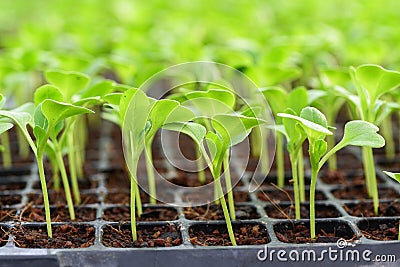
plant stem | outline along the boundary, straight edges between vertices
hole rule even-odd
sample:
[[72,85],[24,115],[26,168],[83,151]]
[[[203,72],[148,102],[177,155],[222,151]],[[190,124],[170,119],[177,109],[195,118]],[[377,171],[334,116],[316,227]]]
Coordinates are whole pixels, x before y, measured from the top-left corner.
[[196,145],[196,159],[198,174],[198,179],[200,184],[202,185],[206,183],[206,179],[205,172],[203,164],[203,159],[201,156],[201,151],[198,145]]
[[75,216],[74,207],[71,194],[68,178],[65,167],[61,151],[59,145],[55,139],[53,142],[54,143],[55,151],[57,162],[59,166],[62,180],[64,188],[65,195],[67,202],[68,207],[71,220],[75,220]]
[[155,177],[153,167],[153,163],[151,147],[151,142],[145,146],[145,155],[146,169],[148,178],[149,192],[149,198],[150,204],[156,204],[156,192]]
[[378,215],[379,203],[379,199],[377,183],[375,169],[374,161],[373,156],[373,152],[372,148],[368,147],[363,147],[364,150],[365,148],[367,159],[367,166],[365,166],[368,173],[370,173],[370,183],[372,194],[375,215]]
[[261,174],[266,176],[268,174],[270,162],[268,151],[269,151],[268,146],[268,137],[267,139],[268,133],[265,129],[260,127],[261,141],[261,156],[260,160],[261,166]]
[[228,149],[224,156],[223,166],[224,166],[225,177],[225,181],[227,189],[228,204],[229,206],[230,216],[232,220],[236,220],[235,209],[234,201],[232,184],[231,179],[229,164],[229,151]]
[[304,171],[303,152],[302,147],[299,148],[297,163],[298,174],[299,186],[299,190],[300,200],[301,202],[305,202],[306,201],[305,194],[305,182]]
[[311,239],[315,239],[316,235],[315,226],[315,193],[317,176],[318,170],[315,169],[315,167],[312,167],[312,173],[310,187],[310,233]]
[[[328,167],[330,171],[335,171],[337,168],[337,157],[335,153],[328,159]],[[332,148],[334,147],[334,135],[330,135],[326,137],[327,143],[327,149],[328,151]]]
[[131,220],[131,224],[132,240],[134,243],[137,239],[136,224],[136,210],[135,203],[137,187],[136,184],[136,180],[135,175],[132,175],[132,177],[130,189],[130,206]]
[[10,145],[9,135],[8,131],[7,131],[0,135],[1,144],[3,145],[2,155],[3,163],[3,167],[6,168],[11,168],[12,166],[12,161]]
[[[71,182],[75,201],[78,206],[81,202],[81,198],[80,195],[78,182],[76,168],[76,162],[74,144],[74,135],[72,134],[68,134],[67,138],[68,154],[69,167]],[[74,127],[72,127],[72,132],[74,129]]]
[[393,136],[393,131],[392,120],[391,116],[388,116],[382,121],[381,126],[381,131],[382,135],[384,138],[386,143],[385,146],[385,152],[387,159],[394,160],[395,156],[395,144]]
[[130,174],[131,182],[132,180],[136,182],[134,182],[134,186],[136,187],[135,192],[136,204],[137,212],[137,216],[140,217],[141,217],[142,213],[142,204],[141,200],[140,193],[137,181],[137,179],[133,178]]
[[43,201],[45,210],[45,214],[47,229],[49,239],[50,238],[52,238],[51,218],[50,211],[50,207],[47,189],[46,179],[45,177],[43,161],[43,156],[42,154],[38,154],[36,158],[37,158],[37,160],[39,175],[41,186],[43,197]]
[[362,147],[362,156],[364,172],[365,173],[366,185],[369,198],[370,197],[372,197],[371,175],[368,169],[369,169],[368,164],[369,166],[368,154],[367,149],[366,147]]
[[284,180],[285,176],[284,167],[284,151],[283,140],[283,136],[282,134],[277,132],[276,137],[276,154],[277,174],[277,183],[278,187],[283,188],[284,186]]
[[230,236],[230,240],[233,246],[237,246],[236,241],[235,239],[232,225],[228,209],[223,193],[223,192],[220,180],[220,176],[216,177],[218,178],[213,177],[215,178],[215,182],[217,186],[219,198],[223,212],[227,227],[229,238]]
[[298,184],[298,179],[297,160],[297,153],[294,153],[294,155],[290,155],[291,164],[292,172],[293,185],[295,202],[295,217],[296,219],[300,219],[301,218],[300,211],[300,200]]

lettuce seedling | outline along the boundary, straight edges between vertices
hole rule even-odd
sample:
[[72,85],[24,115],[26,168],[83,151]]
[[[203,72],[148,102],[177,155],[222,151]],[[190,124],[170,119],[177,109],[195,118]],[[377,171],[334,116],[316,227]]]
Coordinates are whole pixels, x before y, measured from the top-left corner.
[[[400,173],[394,173],[386,171],[383,171],[383,172],[395,181],[399,183],[400,183]],[[398,236],[398,240],[400,240],[400,221],[399,223]]]
[[313,107],[306,107],[301,111],[300,116],[284,113],[279,113],[278,116],[293,121],[295,127],[302,130],[307,137],[309,144],[309,154],[312,173],[310,187],[310,230],[311,238],[315,239],[315,192],[318,173],[321,168],[331,155],[335,154],[339,150],[349,145],[367,147],[380,147],[384,146],[385,142],[382,136],[381,136],[376,132],[380,129],[376,126],[366,121],[351,121],[345,124],[343,139],[327,152],[327,144],[325,140],[327,135],[332,135],[333,133],[329,130],[326,118],[319,110]]
[[[390,114],[386,108],[387,104],[386,102],[381,100],[382,97],[396,88],[400,85],[400,72],[387,70],[377,65],[366,64],[353,68],[355,67],[350,68],[350,73],[352,80],[356,87],[357,96],[346,90],[341,89],[342,94],[347,100],[358,112],[361,119],[377,125],[382,121],[384,116]],[[371,147],[362,147],[362,155],[367,187],[369,194],[373,199],[375,214],[378,214],[379,200],[377,185],[373,152]]]
[[[6,120],[0,120],[0,141],[2,157],[3,162],[2,163],[4,168],[10,168],[12,165],[12,158],[9,139],[8,132],[6,132],[14,126]],[[0,110],[3,109],[6,99],[1,93],[0,96]]]

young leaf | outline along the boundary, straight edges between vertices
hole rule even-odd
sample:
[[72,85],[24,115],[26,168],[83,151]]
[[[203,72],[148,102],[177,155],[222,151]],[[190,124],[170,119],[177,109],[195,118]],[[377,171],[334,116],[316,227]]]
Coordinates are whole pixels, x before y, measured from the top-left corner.
[[65,100],[69,102],[72,100],[72,96],[83,90],[90,82],[90,78],[86,75],[82,73],[71,71],[51,70],[53,71],[46,71],[45,76],[47,81],[52,84],[61,89],[65,97]]
[[304,107],[305,108],[308,104],[308,96],[307,91],[305,87],[298,87],[294,89],[289,93],[287,103],[288,107],[292,109],[296,114],[300,114],[300,113]]
[[13,124],[6,121],[0,120],[0,135],[5,132],[12,128],[13,126]]
[[359,120],[354,120],[346,123],[344,131],[344,136],[340,142],[343,147],[348,145],[361,146],[366,146],[376,148],[382,147],[385,145],[385,141],[383,137],[377,133],[379,130],[379,128],[373,124],[365,121]]
[[106,95],[112,93],[114,89],[114,82],[110,80],[104,80],[91,86],[84,90],[80,95],[80,99],[83,99],[93,97],[98,97],[102,98]]
[[199,146],[200,146],[206,134],[206,128],[200,124],[192,122],[172,122],[174,123],[170,123],[163,125],[163,129],[179,132],[183,133],[187,135],[192,138],[193,141]]
[[36,106],[43,102],[43,101],[47,99],[51,99],[57,101],[63,102],[64,98],[62,93],[61,92],[57,87],[52,85],[46,84],[36,89],[34,96],[34,103]]
[[386,171],[382,171],[391,178],[395,180],[400,183],[400,173],[394,173]]
[[197,109],[198,109],[200,115],[207,115],[211,117],[217,114],[224,114],[232,111],[234,107],[235,103],[235,96],[232,92],[225,90],[215,89],[211,89],[207,91],[198,91],[190,92],[185,95],[189,100],[183,103],[185,106],[190,105]]

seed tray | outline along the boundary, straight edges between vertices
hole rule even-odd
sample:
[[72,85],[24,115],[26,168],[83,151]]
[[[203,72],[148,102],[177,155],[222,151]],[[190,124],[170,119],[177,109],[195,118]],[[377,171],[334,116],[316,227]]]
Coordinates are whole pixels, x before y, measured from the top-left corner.
[[[167,208],[176,210],[177,218],[173,220],[155,222],[137,221],[138,229],[156,226],[163,226],[171,224],[176,227],[181,243],[171,247],[141,248],[115,248],[104,246],[102,236],[105,228],[109,226],[120,227],[129,227],[129,219],[125,219],[123,223],[113,222],[102,219],[105,209],[127,207],[123,204],[112,204],[104,202],[109,191],[105,183],[110,160],[108,153],[100,153],[100,159],[94,165],[102,171],[89,177],[98,184],[95,188],[81,190],[82,194],[95,194],[97,201],[81,206],[94,209],[96,213],[95,220],[83,222],[53,222],[53,227],[69,224],[77,226],[87,225],[94,228],[94,236],[93,245],[87,248],[55,249],[20,248],[14,241],[12,230],[20,225],[28,227],[45,228],[45,222],[22,222],[6,219],[1,222],[0,226],[8,235],[0,248],[0,266],[20,266],[28,263],[32,266],[58,265],[63,266],[154,266],[187,266],[190,262],[191,266],[217,265],[224,266],[260,266],[272,263],[276,266],[299,263],[295,260],[282,261],[270,251],[283,251],[280,256],[296,251],[307,256],[310,249],[318,255],[323,255],[324,250],[337,250],[337,256],[345,255],[346,251],[356,250],[360,253],[371,251],[368,259],[351,260],[323,258],[319,259],[307,258],[302,262],[308,266],[316,266],[322,263],[330,265],[339,264],[345,266],[377,264],[371,257],[375,255],[384,255],[388,257],[396,253],[400,247],[400,242],[395,240],[382,242],[366,238],[359,229],[365,230],[370,220],[372,225],[376,225],[378,220],[389,221],[393,224],[400,219],[400,214],[376,218],[367,218],[352,216],[345,210],[344,205],[358,203],[359,200],[338,199],[333,196],[333,191],[341,185],[328,184],[318,181],[317,189],[325,196],[325,200],[316,200],[317,208],[321,205],[328,205],[335,208],[338,214],[335,218],[317,219],[317,229],[325,224],[328,229],[335,231],[339,225],[344,225],[350,236],[354,234],[357,238],[348,242],[342,240],[341,249],[337,243],[332,241],[320,243],[297,244],[281,242],[279,238],[279,229],[290,228],[298,224],[307,224],[308,220],[275,219],[267,216],[265,208],[273,206],[270,202],[260,200],[257,195],[260,190],[249,194],[249,199],[237,206],[248,206],[257,211],[259,218],[247,220],[245,219],[234,222],[236,226],[245,224],[258,225],[265,230],[268,242],[264,245],[246,245],[237,247],[227,246],[192,246],[190,234],[197,231],[207,231],[207,229],[224,228],[223,220],[212,221],[190,220],[185,217],[183,207],[173,207],[163,204],[151,205],[145,203],[142,207]],[[31,192],[40,194],[40,190],[33,188],[34,182],[39,180],[35,164],[30,164],[30,172],[11,176],[11,171],[2,174],[2,183],[9,181],[16,184],[20,182],[25,185],[0,191],[0,201],[4,196],[16,195],[21,196],[20,200],[10,205],[2,205],[2,209],[15,209],[17,219],[28,202],[28,196]],[[392,189],[400,195],[400,187],[388,178],[377,168],[378,175],[382,182],[379,187]],[[115,142],[108,133],[104,133],[99,142],[99,151],[105,151]],[[240,186],[234,189],[245,193],[248,187],[250,174],[246,173]],[[174,197],[176,203],[183,203],[185,194],[185,189],[171,193]],[[400,259],[396,256],[395,261],[382,263],[388,265],[398,266]],[[350,148],[348,152],[360,158],[358,151]],[[280,201],[282,207],[293,204],[289,201]],[[262,190],[268,190],[269,186],[262,186]],[[112,127],[108,123],[105,129]],[[390,201],[399,201],[398,197]],[[42,208],[41,204],[34,207]]]

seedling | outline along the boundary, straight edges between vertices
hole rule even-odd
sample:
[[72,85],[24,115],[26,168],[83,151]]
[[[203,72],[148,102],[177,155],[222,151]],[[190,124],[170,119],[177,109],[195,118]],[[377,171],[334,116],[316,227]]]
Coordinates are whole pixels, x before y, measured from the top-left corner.
[[380,129],[376,126],[366,121],[351,121],[345,124],[344,134],[341,141],[335,145],[332,149],[327,152],[327,144],[325,140],[326,136],[332,134],[328,127],[327,121],[325,117],[318,109],[311,107],[306,107],[301,111],[300,116],[284,113],[279,113],[278,116],[293,122],[293,126],[304,133],[307,137],[309,144],[309,149],[310,161],[312,173],[310,187],[310,230],[311,238],[315,240],[315,193],[317,176],[319,171],[328,159],[339,150],[349,145],[375,148],[384,146],[385,142],[384,138],[376,132]]
[[[2,154],[3,163],[2,161],[2,163],[4,168],[10,168],[12,165],[12,161],[8,131],[10,129],[14,126],[6,120],[0,120],[0,141],[1,139],[0,146],[0,150]],[[0,93],[0,110],[2,109],[4,105],[6,100],[4,96]]]
[[[381,100],[383,96],[396,88],[400,85],[400,72],[387,70],[377,65],[372,65],[368,64],[359,66],[356,68],[352,67],[350,70],[352,80],[356,87],[357,96],[353,95],[351,92],[341,89],[342,94],[353,108],[353,109],[357,111],[361,119],[377,125],[390,113],[386,107],[387,103]],[[379,200],[377,185],[373,152],[371,147],[362,147],[362,155],[367,187],[369,194],[373,199],[375,214],[378,214]]]
[[[386,171],[383,171],[383,172],[395,181],[399,183],[400,183],[400,173],[394,173]],[[400,239],[400,221],[399,223],[398,238],[399,241]]]

